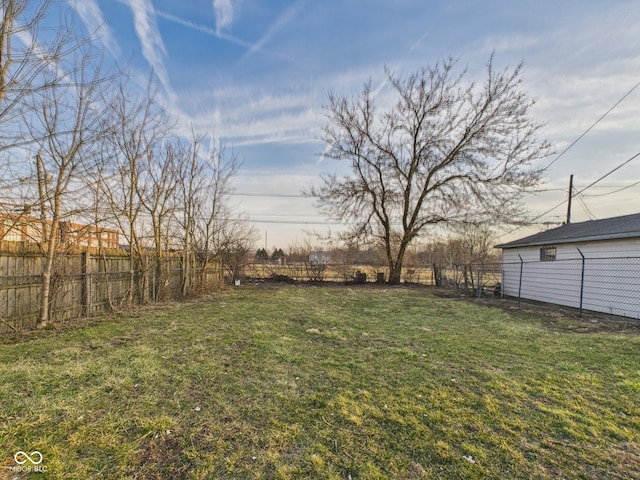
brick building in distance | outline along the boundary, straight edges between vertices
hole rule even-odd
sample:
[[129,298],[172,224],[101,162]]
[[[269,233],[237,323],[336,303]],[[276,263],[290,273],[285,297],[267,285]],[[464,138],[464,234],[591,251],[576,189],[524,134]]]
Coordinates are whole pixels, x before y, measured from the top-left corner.
[[[119,233],[118,229],[107,228],[96,225],[88,225],[67,221],[61,221],[58,228],[58,240],[59,244],[71,247],[81,247],[119,249]],[[0,240],[8,242],[17,242],[37,244],[42,243],[42,233],[43,225],[41,219],[26,213],[21,214],[9,213],[0,213]],[[50,220],[46,223],[51,225]]]

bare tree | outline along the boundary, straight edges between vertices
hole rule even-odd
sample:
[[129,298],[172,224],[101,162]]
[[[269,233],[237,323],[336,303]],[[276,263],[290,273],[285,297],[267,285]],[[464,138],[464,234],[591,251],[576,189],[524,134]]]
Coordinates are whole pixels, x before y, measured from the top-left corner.
[[246,265],[250,262],[258,236],[257,231],[249,222],[242,218],[226,218],[215,231],[213,237],[214,252],[221,260],[227,275],[228,280],[232,283],[243,275],[243,271]]
[[129,288],[127,298],[129,305],[133,304],[134,286],[136,282],[136,272],[141,272],[141,302],[146,301],[147,283],[147,272],[143,258],[148,247],[143,240],[144,224],[141,197],[143,193],[143,180],[146,176],[146,170],[152,166],[148,160],[162,140],[170,134],[171,124],[164,112],[155,101],[156,90],[150,78],[147,88],[139,90],[137,95],[124,79],[117,87],[116,99],[110,106],[108,117],[110,131],[103,146],[104,150],[103,159],[96,183],[97,188],[109,213],[109,217],[122,233],[129,247]]
[[[55,33],[48,32],[49,38],[43,43],[40,35],[41,23],[50,5],[48,0],[41,1],[36,5],[28,0],[0,0],[0,122],[3,126],[21,117],[25,107],[24,102],[31,94],[45,88],[47,84],[43,82],[42,71],[53,68],[77,46],[70,42],[73,33],[67,24],[61,24]],[[32,139],[17,137],[8,142],[6,136],[17,132],[4,128],[2,132],[3,140],[0,144],[0,150],[16,147],[16,143],[21,144],[29,143]]]
[[457,233],[465,259],[467,263],[485,263],[495,258],[496,252],[494,248],[496,241],[496,234],[489,225],[470,222],[462,224],[455,229]]
[[193,282],[193,274],[192,267],[195,262],[194,246],[196,239],[196,226],[202,211],[207,194],[208,166],[201,157],[201,146],[204,137],[195,133],[192,127],[191,137],[187,146],[182,142],[178,143],[179,154],[182,159],[179,163],[178,170],[178,186],[177,191],[180,205],[176,212],[182,244],[182,266],[181,292],[184,297],[190,292]]
[[[199,269],[204,275],[211,260],[215,257],[235,258],[233,243],[240,245],[251,243],[255,232],[245,224],[241,218],[236,218],[229,202],[229,195],[231,191],[231,182],[241,166],[237,156],[234,152],[227,152],[224,141],[220,139],[216,141],[212,139],[207,171],[207,180],[203,190],[204,194],[198,198],[198,203],[194,233],[194,251],[199,264]],[[230,272],[233,276],[233,266]]]
[[23,130],[23,119],[34,94],[48,88],[55,75],[57,65],[72,54],[83,41],[75,38],[71,27],[63,22],[54,30],[47,28],[44,34],[43,20],[51,4],[48,0],[37,2],[26,0],[0,0],[0,152],[4,152],[0,159],[0,168],[3,173],[0,177],[0,210],[12,213],[4,216],[5,228],[0,230],[0,240],[15,227],[20,224],[23,218],[36,205],[33,201],[33,179],[36,173],[27,166],[25,160],[26,148],[35,140]]
[[55,257],[60,246],[64,247],[67,222],[85,210],[82,179],[90,176],[90,172],[96,167],[96,159],[91,150],[105,134],[103,116],[110,89],[110,83],[116,73],[105,72],[99,56],[87,40],[83,45],[79,46],[74,55],[56,64],[55,68],[43,71],[45,87],[31,95],[31,110],[25,113],[24,121],[32,140],[38,147],[39,152],[35,157],[37,193],[37,205],[40,215],[40,244],[45,256],[42,277],[40,313],[37,328],[45,327],[49,317],[50,289]]
[[342,246],[335,246],[330,250],[332,262],[335,268],[345,282],[353,280],[355,275],[355,271],[354,264],[358,248],[355,244],[346,243]]
[[332,174],[322,175],[320,186],[310,189],[309,193],[318,197],[318,206],[330,216],[353,225],[348,235],[353,238],[376,239],[385,249],[390,283],[399,283],[404,256],[408,246],[428,225],[453,222],[470,217],[476,220],[511,221],[519,214],[521,194],[539,181],[541,170],[534,166],[535,161],[548,154],[548,143],[537,138],[540,125],[529,118],[529,111],[533,103],[521,89],[521,65],[513,70],[494,71],[492,56],[487,65],[486,79],[481,86],[463,84],[464,74],[454,75],[455,62],[450,59],[406,76],[397,75],[387,70],[387,77],[398,101],[389,109],[378,111],[374,105],[374,93],[369,82],[358,98],[329,95],[329,122],[324,129],[324,140],[328,145],[325,155],[331,159],[351,161],[352,174],[342,177]]
[[149,233],[154,260],[154,268],[155,272],[153,290],[155,295],[153,300],[162,300],[168,297],[169,275],[168,253],[172,247],[174,239],[172,235],[177,205],[177,193],[180,163],[181,158],[177,151],[175,143],[167,138],[156,150],[144,158],[144,176],[141,180],[139,196],[143,211],[149,224]]
[[457,236],[449,240],[449,244],[456,250],[457,254],[456,264],[458,268],[462,267],[462,279],[465,289],[472,289],[476,288],[476,283],[481,279],[473,277],[474,265],[477,271],[480,266],[495,259],[495,251],[493,247],[495,243],[496,237],[495,232],[486,224],[480,224],[469,222],[462,224],[456,228]]

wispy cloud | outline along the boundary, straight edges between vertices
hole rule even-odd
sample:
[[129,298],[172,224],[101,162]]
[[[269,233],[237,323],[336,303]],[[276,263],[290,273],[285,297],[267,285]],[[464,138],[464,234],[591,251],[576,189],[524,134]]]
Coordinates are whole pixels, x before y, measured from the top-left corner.
[[120,54],[120,48],[113,36],[111,30],[105,22],[104,17],[100,8],[97,3],[97,0],[67,0],[71,7],[77,12],[88,31],[93,35],[95,35],[113,57],[118,58]]
[[[161,10],[156,10],[156,14],[157,16],[183,26],[229,42],[245,48],[249,50],[255,49],[255,44],[237,37],[233,35],[219,31],[206,25],[182,18]],[[292,59],[289,56],[271,52],[260,49],[260,52],[265,55],[277,58],[286,59]]]
[[425,32],[423,35],[410,46],[409,51],[412,52],[421,46],[422,42],[429,36],[429,32]]
[[495,53],[498,54],[504,54],[510,52],[520,52],[529,50],[540,46],[543,41],[539,35],[527,35],[519,33],[515,33],[513,34],[489,35],[484,41],[485,43],[482,51],[487,54]]
[[156,13],[157,16],[183,26],[230,42],[248,49],[252,47],[252,43],[241,39],[229,34],[218,31],[218,30],[202,24],[181,18],[164,11],[157,10]]
[[156,13],[152,4],[151,0],[126,0],[133,13],[135,30],[141,45],[143,55],[152,67],[168,95],[172,98],[175,96],[171,87],[167,71],[164,62],[164,58],[166,54],[166,50],[159,31],[156,18]]
[[319,108],[311,107],[318,103],[317,93],[307,91],[288,91],[279,93],[259,91],[251,88],[229,86],[200,92],[199,105],[207,105],[206,110],[193,105],[184,105],[185,109],[191,112],[191,120],[199,129],[213,129],[216,133],[225,137],[234,147],[272,143],[297,144],[315,142],[319,134],[318,128],[325,113]]
[[307,2],[307,0],[302,0],[295,3],[288,8],[269,28],[265,33],[245,54],[242,58],[241,61],[249,57],[255,53],[262,50],[265,45],[286,25],[294,19],[299,13]]
[[213,6],[216,19],[216,31],[219,35],[223,30],[227,30],[233,22],[234,13],[234,9],[233,5],[232,0],[213,0]]
[[[297,88],[289,86],[282,86],[276,90],[270,89],[263,86],[234,85],[220,86],[207,91],[198,90],[197,104],[183,104],[184,108],[190,112],[196,125],[210,127],[227,138],[235,147],[274,143],[287,144],[320,143],[321,127],[326,121],[326,112],[321,106],[327,101],[326,94],[327,85],[334,85],[337,91],[359,91],[371,76],[371,69],[362,67],[352,69],[336,77],[332,71],[315,77],[313,81]],[[394,100],[388,95],[388,80],[380,67],[373,81],[373,94],[383,107]]]

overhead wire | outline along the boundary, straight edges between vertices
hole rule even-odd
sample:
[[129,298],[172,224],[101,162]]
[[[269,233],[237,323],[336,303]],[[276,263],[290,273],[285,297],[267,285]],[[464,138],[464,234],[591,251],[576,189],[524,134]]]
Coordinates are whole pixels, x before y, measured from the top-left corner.
[[576,144],[588,133],[599,123],[611,112],[623,101],[640,85],[640,80],[625,94],[608,110],[600,117],[586,130],[577,138],[566,148],[547,165],[544,169],[546,170],[551,166],[569,150]]
[[[640,151],[611,170],[587,186],[583,188],[570,196],[573,198],[580,195],[588,189],[594,187],[598,183],[609,176],[635,159],[640,156]],[[535,217],[527,223],[532,224],[536,224],[535,222],[544,216],[568,202],[568,199],[566,199],[539,215]],[[499,238],[512,233],[518,230],[525,225],[520,225],[502,234],[497,238]],[[636,184],[640,183],[639,181]]]
[[583,209],[591,221],[592,220],[597,219],[597,218],[589,208],[586,203],[583,195],[578,195],[576,198],[578,199],[583,208]]
[[582,189],[575,194],[578,195],[597,184],[602,180],[634,160],[636,158],[640,156],[640,151],[611,170],[602,176],[598,179]]
[[[572,198],[577,196],[581,194],[588,189],[592,187],[598,183],[602,180],[621,168],[639,156],[640,156],[640,152],[637,153],[599,178],[590,184],[574,194],[572,194]],[[566,199],[561,202],[555,206],[534,218],[533,221],[534,221],[549,213],[559,207],[567,203],[568,199]]]
[[[632,93],[640,86],[640,80],[611,107],[548,164],[543,168],[546,170],[556,162],[605,118],[627,98]],[[270,193],[230,192],[231,196],[259,197],[272,198],[309,198],[309,195],[300,194]],[[258,223],[306,224],[327,225],[343,225],[343,223],[337,222],[320,222],[298,221],[276,220],[255,220],[254,218],[253,222]],[[572,196],[572,198],[581,194],[588,189],[593,187],[599,182],[640,155],[640,152],[635,155]],[[567,200],[562,201],[562,202],[534,218],[529,224],[535,224],[537,220],[559,207],[565,204]],[[602,196],[615,193],[639,184],[640,182],[606,194],[602,194]],[[592,215],[582,197],[579,198],[588,215]],[[520,226],[502,235],[502,236],[521,228]],[[547,189],[538,191],[541,192],[561,189]]]
[[[592,194],[584,195],[582,196],[593,197],[601,197],[611,195],[640,185],[640,181],[639,181],[632,184],[626,186],[620,187],[619,187],[615,190],[609,192],[597,194]],[[607,187],[610,188],[612,187]]]
[[297,194],[275,193],[262,193],[240,192],[230,192],[229,195],[232,196],[258,197],[279,198],[315,198],[311,195]]
[[292,220],[274,220],[264,219],[248,218],[246,220],[252,223],[265,224],[276,224],[299,225],[312,225],[335,226],[341,226],[348,224],[340,222],[318,221]]
[[[550,167],[586,135],[607,116],[635,90],[640,86],[640,80],[628,91],[610,108],[602,115],[587,129],[559,154],[548,164],[544,168],[545,171]],[[591,188],[608,176],[640,155],[640,152],[626,161],[575,194],[571,195],[573,197],[582,193],[589,188]],[[537,216],[528,223],[533,224],[539,219],[561,206],[567,203],[568,199],[563,201],[541,214]],[[523,227],[520,225],[511,230],[500,235],[500,237],[510,234]]]

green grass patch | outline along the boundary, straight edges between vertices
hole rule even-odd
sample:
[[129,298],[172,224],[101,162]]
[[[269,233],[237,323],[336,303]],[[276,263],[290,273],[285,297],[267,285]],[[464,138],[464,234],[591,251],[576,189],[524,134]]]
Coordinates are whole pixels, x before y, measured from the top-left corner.
[[[76,329],[42,332],[0,346],[0,450],[3,462],[0,478],[11,478],[254,479],[371,479],[382,478],[513,479],[640,479],[640,336],[632,333],[586,332],[555,328],[542,317],[480,306],[471,301],[436,298],[423,289],[276,286],[232,288],[206,300],[141,311],[135,315],[101,320]],[[14,454],[41,451],[45,472],[18,471]]]

